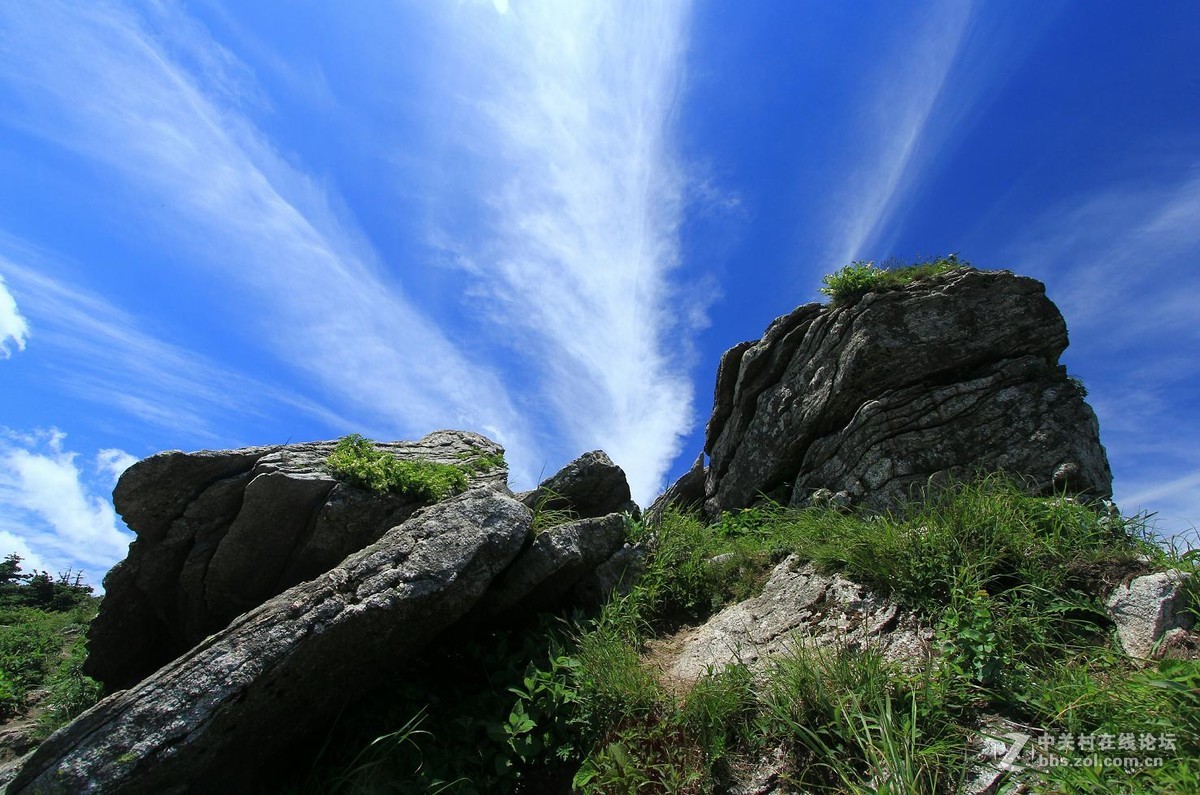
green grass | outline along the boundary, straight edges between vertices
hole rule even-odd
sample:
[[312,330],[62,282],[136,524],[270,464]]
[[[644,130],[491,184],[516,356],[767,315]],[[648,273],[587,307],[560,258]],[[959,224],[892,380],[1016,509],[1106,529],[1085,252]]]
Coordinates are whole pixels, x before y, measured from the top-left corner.
[[0,721],[24,714],[29,707],[28,700],[33,690],[43,689],[48,692],[39,706],[38,735],[45,736],[96,702],[101,694],[101,685],[80,672],[80,667],[86,654],[85,633],[88,622],[95,616],[99,599],[88,597],[69,609],[60,611],[25,606],[0,609]]
[[869,261],[857,261],[823,277],[821,293],[830,296],[834,305],[852,304],[867,293],[901,288],[921,279],[958,269],[970,267],[969,263],[959,260],[955,254],[942,257],[937,257],[911,264],[905,264],[892,260],[885,262],[882,268]]
[[[396,690],[386,734],[398,728],[405,741],[369,744],[377,731],[330,760],[340,791],[485,793],[560,791],[572,781],[581,793],[722,792],[763,758],[782,754],[784,782],[797,791],[840,793],[952,793],[960,791],[981,738],[981,716],[1001,715],[1037,735],[1150,733],[1173,736],[1177,746],[1156,768],[1056,767],[1041,770],[1039,791],[1184,792],[1200,771],[1200,665],[1194,660],[1166,660],[1146,666],[1118,652],[1100,600],[1109,588],[1128,576],[1171,565],[1194,569],[1194,556],[1169,553],[1155,544],[1141,521],[1115,521],[1103,512],[1068,499],[1030,497],[1012,482],[994,476],[943,490],[892,514],[874,516],[814,508],[797,510],[765,505],[708,522],[670,511],[655,529],[635,526],[631,536],[651,549],[645,573],[629,593],[614,598],[594,615],[544,621],[514,637],[498,632],[455,652],[438,651],[438,663]],[[673,684],[649,663],[660,639],[760,590],[772,567],[790,553],[891,595],[936,631],[932,659],[901,669],[870,652],[799,647],[755,675],[742,663],[711,671],[691,688]],[[420,733],[408,721],[420,714]]]
[[[428,461],[403,460],[375,447],[374,443],[358,434],[352,434],[340,439],[327,461],[327,465],[334,476],[350,484],[379,493],[394,493],[409,496],[427,505],[466,490],[469,476],[465,467]],[[484,466],[498,465],[490,457]],[[471,464],[472,471],[481,471]]]

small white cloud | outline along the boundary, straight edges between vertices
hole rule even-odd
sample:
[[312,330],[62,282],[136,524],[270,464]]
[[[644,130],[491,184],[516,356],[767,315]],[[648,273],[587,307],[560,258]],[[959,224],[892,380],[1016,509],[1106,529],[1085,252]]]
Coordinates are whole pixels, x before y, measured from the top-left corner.
[[114,486],[124,471],[137,462],[138,458],[122,450],[114,448],[107,448],[99,451],[96,456],[96,463],[98,471],[107,474]]
[[[0,549],[0,555],[13,551],[30,560],[30,565],[57,573],[69,569],[82,570],[88,583],[98,585],[103,574],[125,555],[132,536],[119,521],[104,489],[108,482],[99,485],[77,466],[78,453],[64,448],[65,434],[52,430],[25,435],[6,433],[0,437],[0,543],[11,545],[12,549]],[[120,451],[106,451],[98,457],[117,466],[122,461]]]
[[0,358],[10,358],[11,354],[9,347],[10,342],[14,344],[18,351],[24,350],[29,331],[28,322],[22,315],[13,296],[8,290],[3,276],[0,276]]

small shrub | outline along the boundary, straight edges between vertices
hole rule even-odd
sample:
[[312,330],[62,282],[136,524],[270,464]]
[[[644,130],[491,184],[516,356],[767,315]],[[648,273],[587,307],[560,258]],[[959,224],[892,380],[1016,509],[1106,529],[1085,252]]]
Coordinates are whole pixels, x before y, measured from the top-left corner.
[[867,293],[904,287],[919,279],[941,274],[959,268],[970,267],[969,263],[959,260],[955,254],[944,257],[939,257],[909,265],[901,266],[890,260],[883,268],[877,267],[870,261],[857,261],[823,277],[821,293],[830,296],[834,305],[852,304]]
[[341,439],[327,460],[327,465],[334,476],[353,485],[380,493],[388,492],[402,494],[428,504],[465,491],[468,484],[467,475],[461,467],[429,461],[402,460],[384,451],[377,449],[371,441],[356,433]]

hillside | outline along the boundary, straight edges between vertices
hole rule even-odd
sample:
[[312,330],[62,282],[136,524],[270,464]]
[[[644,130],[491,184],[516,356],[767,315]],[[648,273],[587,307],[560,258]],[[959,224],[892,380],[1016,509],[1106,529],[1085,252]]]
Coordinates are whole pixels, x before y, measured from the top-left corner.
[[632,501],[623,471],[601,451],[586,453],[528,493],[512,494],[500,445],[475,433],[439,430],[416,442],[375,443],[361,439],[152,456],[124,473],[113,499],[138,540],[109,576],[82,670],[103,684],[108,695],[2,773],[7,792],[562,793],[793,793],[1187,792],[1200,777],[1200,635],[1192,631],[1199,602],[1196,554],[1158,544],[1146,517],[1124,517],[1111,502],[1111,471],[1085,391],[1060,363],[1067,327],[1040,283],[1005,272],[976,271],[952,256],[893,271],[857,263],[825,279],[830,304],[807,304],[769,324],[761,339],[735,345],[720,361],[705,448],[693,468],[643,513]]

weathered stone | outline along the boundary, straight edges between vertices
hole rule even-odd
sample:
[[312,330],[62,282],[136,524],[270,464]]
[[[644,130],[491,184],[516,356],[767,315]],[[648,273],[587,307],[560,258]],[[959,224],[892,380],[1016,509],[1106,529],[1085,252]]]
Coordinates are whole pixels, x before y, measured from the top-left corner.
[[1127,654],[1140,658],[1148,658],[1155,653],[1156,646],[1170,635],[1191,630],[1194,625],[1194,618],[1188,602],[1188,587],[1191,574],[1176,569],[1137,577],[1115,589],[1107,600],[1107,608],[1115,624],[1121,645]]
[[635,544],[625,543],[605,561],[583,577],[574,588],[575,599],[582,605],[591,606],[599,606],[614,593],[622,595],[626,594],[645,570],[647,550],[645,544],[640,542]]
[[612,461],[604,451],[596,450],[582,455],[568,464],[556,474],[542,482],[536,490],[518,495],[522,502],[532,509],[569,510],[579,518],[592,518],[620,512],[639,513],[638,506],[633,502],[624,471]]
[[517,608],[523,611],[542,610],[553,605],[586,575],[608,560],[621,546],[625,536],[625,524],[623,515],[615,513],[604,517],[583,519],[555,526],[537,534],[532,543],[495,582],[481,608],[487,615],[499,615]]
[[290,744],[308,728],[332,719],[346,702],[364,694],[475,605],[492,581],[519,554],[531,526],[531,512],[517,501],[485,487],[429,507],[312,581],[299,584],[253,609],[131,689],[112,694],[47,740],[26,762],[8,789],[9,793],[157,793],[253,791],[253,774],[264,757]]
[[1000,470],[1029,481],[1032,490],[1048,494],[1059,488],[1100,500],[1111,495],[1111,475],[1094,414],[1057,360],[1067,344],[1066,324],[1039,282],[1007,273],[960,269],[891,291],[868,294],[852,305],[827,307],[809,303],[772,323],[761,341],[735,347],[723,358],[706,446],[709,457],[705,508],[710,516],[751,505],[761,494],[777,495],[803,505],[818,488],[847,493],[853,501],[878,509],[892,507],[931,480],[955,479]]
[[692,467],[655,500],[645,513],[646,525],[654,526],[660,523],[664,512],[669,506],[684,511],[699,509],[704,501],[705,475],[704,456],[701,452]]
[[[115,505],[137,537],[128,556],[105,577],[106,596],[89,632],[89,655],[84,671],[113,689],[130,686],[244,612],[289,587],[324,572],[410,516],[421,504],[406,495],[376,495],[335,481],[324,465],[337,442],[328,441],[218,452],[160,453],[136,464],[124,473],[114,493]],[[456,464],[485,456],[498,458],[503,449],[479,434],[440,430],[416,442],[383,443],[376,446],[398,457]],[[506,489],[507,471],[502,467],[471,474],[470,485]]]
[[760,595],[723,609],[701,626],[688,632],[667,673],[678,681],[696,681],[710,670],[718,670],[738,661],[760,672],[769,661],[796,648],[797,644],[820,646],[839,646],[855,649],[872,648],[883,654],[885,658],[907,663],[921,663],[928,655],[932,632],[919,626],[916,618],[890,601],[843,577],[818,573],[811,564],[803,564],[794,554],[775,567]]

